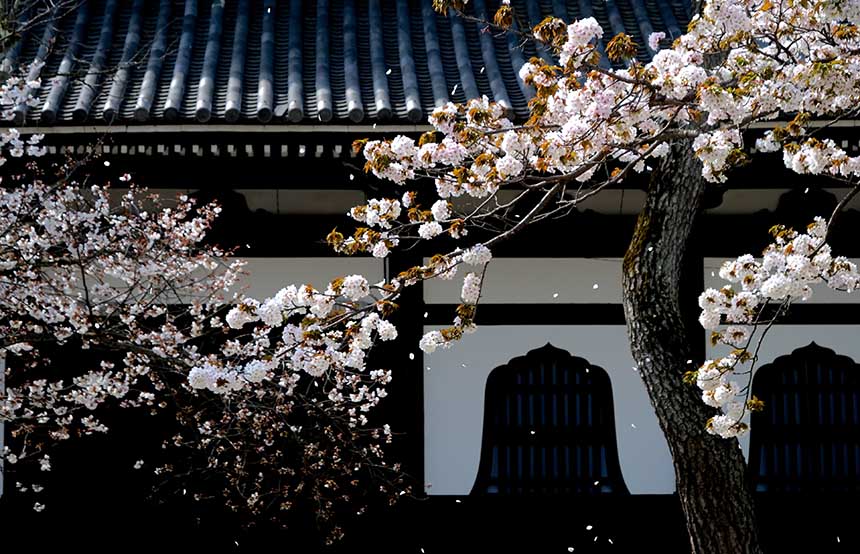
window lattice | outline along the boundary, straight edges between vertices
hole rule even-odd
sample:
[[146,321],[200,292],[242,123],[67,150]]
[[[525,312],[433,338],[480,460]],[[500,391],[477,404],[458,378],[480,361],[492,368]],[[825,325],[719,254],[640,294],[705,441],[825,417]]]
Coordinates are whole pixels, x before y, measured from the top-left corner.
[[849,358],[813,343],[760,368],[756,374],[753,385],[753,393],[765,402],[764,411],[753,414],[751,424],[750,465],[756,490],[774,492],[860,492],[860,366]]
[[486,384],[482,446],[478,474],[471,494],[493,495],[627,494],[618,461],[611,387],[608,375],[604,370],[551,345],[547,345],[494,369],[489,376]]

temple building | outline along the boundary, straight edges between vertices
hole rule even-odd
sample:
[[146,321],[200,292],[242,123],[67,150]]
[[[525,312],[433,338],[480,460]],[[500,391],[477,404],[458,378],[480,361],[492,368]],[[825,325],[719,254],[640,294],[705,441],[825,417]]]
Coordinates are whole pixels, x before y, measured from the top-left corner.
[[[130,172],[137,183],[169,197],[181,191],[220,201],[224,209],[210,240],[235,247],[250,263],[249,295],[269,295],[289,282],[323,285],[336,276],[360,272],[379,281],[435,253],[418,249],[396,252],[386,259],[337,256],[322,240],[332,228],[350,229],[348,208],[397,188],[363,172],[364,159],[350,147],[355,139],[416,135],[428,130],[427,115],[438,106],[485,96],[504,105],[514,120],[525,120],[533,91],[518,78],[519,68],[534,55],[552,59],[553,52],[477,21],[493,17],[498,0],[470,0],[466,9],[475,19],[435,13],[431,0],[84,0],[54,23],[34,27],[2,58],[6,68],[27,68],[42,81],[38,106],[16,110],[14,123],[24,133],[44,133],[50,159],[95,157],[95,179]],[[395,377],[381,411],[400,436],[392,453],[424,488],[418,496],[363,524],[340,545],[345,551],[440,552],[689,551],[668,448],[630,352],[621,302],[621,266],[648,179],[633,178],[590,199],[565,220],[540,225],[494,250],[477,318],[479,330],[448,349],[424,356],[416,344],[423,333],[449,324],[459,301],[459,283],[436,280],[414,287],[399,312],[400,339],[380,353]],[[769,407],[753,417],[751,433],[741,441],[762,517],[762,532],[768,545],[790,552],[806,536],[823,552],[856,550],[860,463],[860,297],[821,290],[774,325],[762,347],[752,389]],[[712,186],[687,261],[682,294],[700,360],[714,356],[706,333],[697,323],[697,296],[708,286],[722,287],[717,271],[723,261],[747,253],[758,254],[769,241],[768,229],[777,222],[803,227],[816,215],[828,216],[843,192],[832,181],[790,173],[778,155],[760,156],[732,173],[726,186]],[[142,537],[141,544],[241,550],[225,537],[178,524],[194,518],[179,511],[168,517],[144,502],[145,488],[121,495],[130,470],[98,463],[72,476],[53,513],[19,515],[22,528],[45,523],[67,531],[80,528],[91,514],[112,518],[110,538],[140,535],[140,520],[172,538]],[[550,14],[568,20],[594,16],[604,28],[603,43],[623,31],[639,45],[638,58],[646,62],[653,54],[646,37],[661,30],[668,45],[690,21],[690,0],[511,0],[522,25],[534,25]],[[856,202],[835,226],[833,251],[859,259],[860,213]],[[855,153],[860,143],[854,121],[835,131]]]

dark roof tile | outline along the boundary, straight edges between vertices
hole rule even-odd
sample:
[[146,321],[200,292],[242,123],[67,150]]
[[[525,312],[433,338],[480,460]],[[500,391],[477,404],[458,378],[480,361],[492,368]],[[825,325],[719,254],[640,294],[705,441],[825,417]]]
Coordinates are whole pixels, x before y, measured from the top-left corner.
[[[38,58],[45,59],[39,109],[17,111],[17,120],[43,125],[106,121],[120,124],[172,122],[283,123],[296,122],[417,123],[440,104],[485,95],[506,105],[515,117],[525,117],[532,92],[517,76],[521,65],[534,54],[552,58],[544,48],[495,32],[457,16],[434,13],[431,0],[83,0],[80,8],[64,16],[56,25],[32,30],[4,58],[4,63],[25,65]],[[623,30],[639,44],[639,59],[648,60],[647,33],[665,31],[669,40],[678,36],[689,19],[689,0],[513,0],[514,9],[532,24],[551,14],[567,19],[594,15],[605,29],[601,50],[612,36]],[[474,0],[469,3],[470,14],[491,18],[499,0]]]

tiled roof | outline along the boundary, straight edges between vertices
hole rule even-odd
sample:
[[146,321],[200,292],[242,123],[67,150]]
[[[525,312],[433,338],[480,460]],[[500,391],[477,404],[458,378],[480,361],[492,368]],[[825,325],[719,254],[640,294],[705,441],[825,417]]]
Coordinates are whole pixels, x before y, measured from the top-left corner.
[[[30,30],[19,47],[7,52],[5,63],[25,67],[33,60],[44,59],[39,107],[18,111],[17,119],[40,125],[84,123],[302,122],[420,123],[436,105],[485,95],[509,106],[516,117],[524,117],[531,92],[517,78],[519,67],[533,55],[550,55],[518,40],[512,35],[489,31],[485,26],[456,16],[435,14],[431,0],[184,0],[82,0],[80,7],[52,25]],[[532,24],[551,14],[569,20],[594,15],[605,29],[604,42],[619,32],[630,34],[640,46],[639,57],[648,60],[647,34],[663,30],[670,39],[679,35],[689,19],[689,0],[513,0],[514,9]],[[470,0],[469,13],[485,20],[497,9],[498,0]]]

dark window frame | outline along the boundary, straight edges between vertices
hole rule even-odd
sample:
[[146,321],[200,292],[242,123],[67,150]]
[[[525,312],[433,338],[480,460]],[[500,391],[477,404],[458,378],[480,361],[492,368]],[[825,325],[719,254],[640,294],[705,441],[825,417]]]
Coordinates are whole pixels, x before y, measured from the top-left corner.
[[759,368],[754,377],[752,393],[765,402],[763,411],[752,414],[748,471],[755,491],[766,493],[808,494],[860,493],[860,365],[851,358],[812,342]]
[[[540,495],[625,495],[630,494],[623,479],[618,456],[614,407],[610,377],[605,370],[548,343],[493,370],[488,376],[485,391],[481,454],[478,471],[471,494],[493,496]],[[516,465],[519,475],[510,475],[506,481],[501,475]],[[505,421],[497,420],[502,417],[502,403],[506,408]],[[532,395],[521,391],[530,389],[538,394]],[[519,416],[512,414],[517,409]]]

